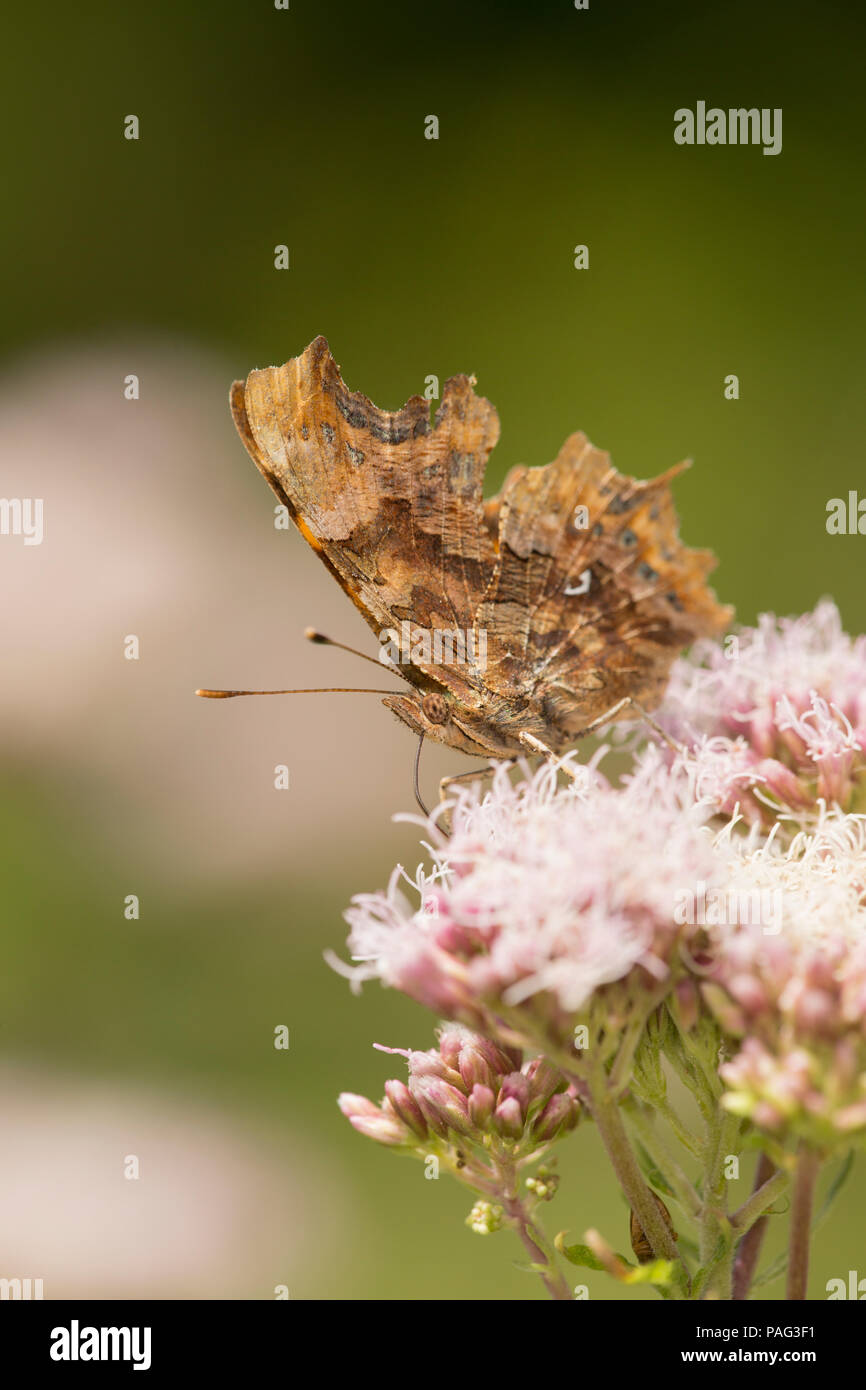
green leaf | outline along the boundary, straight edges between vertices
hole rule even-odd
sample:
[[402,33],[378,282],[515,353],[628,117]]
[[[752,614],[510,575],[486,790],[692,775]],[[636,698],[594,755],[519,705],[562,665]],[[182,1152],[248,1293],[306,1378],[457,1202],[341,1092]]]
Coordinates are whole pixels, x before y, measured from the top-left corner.
[[[605,1266],[588,1246],[584,1244],[577,1244],[569,1246],[562,1244],[557,1244],[557,1248],[561,1254],[573,1264],[577,1266],[598,1271],[606,1271]],[[618,1253],[615,1257],[631,1269],[630,1262]]]
[[753,1281],[751,1287],[752,1291],[773,1282],[784,1274],[787,1267],[788,1259],[787,1252],[783,1252],[758,1276]]
[[855,1152],[852,1147],[842,1162],[839,1170],[831,1182],[821,1207],[812,1224],[812,1234],[816,1233],[828,1217],[837,1197],[848,1178],[853,1167]]
[[673,1283],[674,1262],[662,1259],[657,1259],[635,1267],[630,1268],[628,1274],[624,1276],[622,1282],[629,1285],[643,1284],[647,1283],[664,1289]]
[[697,1261],[699,1258],[699,1247],[697,1242],[680,1233],[678,1241],[678,1248],[680,1253],[689,1257]]
[[675,1200],[675,1194],[662,1173],[640,1141],[636,1138],[634,1145],[638,1160],[649,1185],[656,1188],[665,1196]]

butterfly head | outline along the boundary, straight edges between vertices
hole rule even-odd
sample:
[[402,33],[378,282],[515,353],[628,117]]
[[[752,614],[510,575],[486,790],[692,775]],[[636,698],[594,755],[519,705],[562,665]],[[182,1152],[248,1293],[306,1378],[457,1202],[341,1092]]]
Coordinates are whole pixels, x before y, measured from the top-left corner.
[[414,732],[473,756],[485,756],[485,749],[472,737],[467,725],[466,714],[449,693],[434,691],[412,693],[389,696],[383,700],[383,704]]

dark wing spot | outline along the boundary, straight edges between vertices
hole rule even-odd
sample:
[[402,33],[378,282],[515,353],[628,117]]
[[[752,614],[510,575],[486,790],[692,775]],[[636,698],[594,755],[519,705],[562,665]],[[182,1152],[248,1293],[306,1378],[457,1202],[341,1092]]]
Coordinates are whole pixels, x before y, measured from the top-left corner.
[[638,544],[638,538],[632,529],[626,528],[622,533],[620,537],[620,541],[623,546],[627,548],[631,548]]
[[647,562],[642,561],[637,568],[637,572],[640,577],[648,581],[653,581],[659,578],[658,572],[650,566]]
[[609,514],[614,515],[619,515],[633,509],[636,499],[631,496],[619,496],[613,498],[606,509]]
[[325,440],[328,444],[332,444],[335,437],[335,432],[333,428],[330,424],[323,422],[321,426],[322,433]]

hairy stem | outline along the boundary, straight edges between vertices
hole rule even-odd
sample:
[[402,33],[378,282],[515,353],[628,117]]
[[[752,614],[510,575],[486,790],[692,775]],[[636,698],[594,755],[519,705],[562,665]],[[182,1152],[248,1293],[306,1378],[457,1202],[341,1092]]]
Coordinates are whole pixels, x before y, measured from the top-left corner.
[[641,1106],[634,1103],[626,1106],[626,1114],[640,1141],[655,1165],[670,1185],[671,1190],[687,1214],[696,1218],[700,1209],[700,1200],[694,1186],[684,1171],[674,1158],[663,1138],[658,1133]]
[[590,1109],[616,1175],[627,1201],[634,1212],[657,1258],[664,1258],[677,1264],[684,1271],[685,1267],[672,1236],[644,1179],[627,1135],[619,1107],[608,1096],[591,1097]]

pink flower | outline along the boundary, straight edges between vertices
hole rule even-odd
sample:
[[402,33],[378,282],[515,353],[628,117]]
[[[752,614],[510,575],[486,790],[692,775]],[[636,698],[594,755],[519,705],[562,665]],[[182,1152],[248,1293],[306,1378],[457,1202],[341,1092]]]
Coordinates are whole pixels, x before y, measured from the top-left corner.
[[866,823],[862,817],[823,812],[813,833],[800,832],[789,846],[774,838],[719,836],[718,850],[727,847],[730,884],[744,897],[777,902],[772,922],[747,921],[711,931],[702,995],[733,1043],[731,1058],[719,1070],[727,1089],[725,1106],[775,1134],[792,1134],[826,1150],[858,1130],[866,1137]]
[[[659,754],[645,758],[637,774],[618,790],[566,758],[578,779],[562,787],[549,765],[512,785],[506,769],[499,769],[490,792],[481,800],[476,789],[462,791],[454,804],[452,835],[446,840],[434,819],[424,826],[435,851],[432,871],[419,870],[412,885],[423,905],[413,905],[403,891],[410,880],[398,870],[385,893],[357,897],[347,915],[354,967],[339,967],[357,983],[375,977],[455,1020],[500,1036],[570,1045],[576,1019],[603,995],[603,1026],[609,1034],[622,1026],[636,1008],[650,1008],[682,972],[678,947],[697,930],[675,920],[675,905],[682,890],[700,879],[713,879],[720,866],[686,778],[668,772]],[[436,914],[424,910],[424,904],[435,894]]]
[[820,800],[854,810],[866,763],[866,637],[850,638],[843,630],[836,605],[826,599],[811,613],[792,620],[762,614],[756,628],[745,628],[718,643],[704,639],[674,665],[666,697],[657,715],[658,721],[695,758],[698,778],[719,809],[729,815],[737,802],[747,818],[772,823],[780,808],[800,815]]

